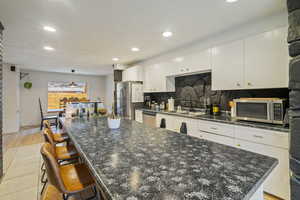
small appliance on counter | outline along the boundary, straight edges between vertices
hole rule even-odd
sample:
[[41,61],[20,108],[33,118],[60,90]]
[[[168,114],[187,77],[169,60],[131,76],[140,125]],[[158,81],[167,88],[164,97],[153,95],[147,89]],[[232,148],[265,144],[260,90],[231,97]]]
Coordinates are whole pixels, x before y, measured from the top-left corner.
[[283,125],[286,111],[287,103],[286,99],[274,98],[241,98],[239,99],[233,99],[234,103],[233,108],[234,108],[235,118],[239,120],[252,121]]
[[175,110],[174,106],[175,108],[174,103],[174,99],[171,97],[172,98],[168,99],[168,111],[172,112],[176,111]]

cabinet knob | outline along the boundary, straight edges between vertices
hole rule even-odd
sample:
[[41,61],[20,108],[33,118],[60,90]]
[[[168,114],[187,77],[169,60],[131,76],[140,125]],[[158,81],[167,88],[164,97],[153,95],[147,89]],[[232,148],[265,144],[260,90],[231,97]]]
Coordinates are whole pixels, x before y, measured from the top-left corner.
[[249,81],[248,84],[248,86],[251,86],[252,85]]
[[240,87],[242,85],[239,83],[237,83],[237,86]]

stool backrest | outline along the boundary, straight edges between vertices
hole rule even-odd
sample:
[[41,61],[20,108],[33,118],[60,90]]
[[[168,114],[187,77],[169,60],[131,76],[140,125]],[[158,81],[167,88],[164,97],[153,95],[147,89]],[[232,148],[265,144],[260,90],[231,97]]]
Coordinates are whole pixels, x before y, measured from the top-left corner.
[[49,183],[56,187],[61,193],[68,193],[62,179],[60,172],[59,166],[55,157],[55,151],[53,147],[50,143],[44,143],[41,148],[41,152],[43,160],[44,160],[47,176]]
[[[50,129],[46,128],[43,130],[43,134],[45,141],[45,142],[49,143],[53,148],[54,150],[55,148],[55,144],[52,131]],[[56,158],[55,150],[54,153],[54,154]]]
[[49,121],[48,120],[44,120],[44,123],[43,121],[44,128],[47,128],[51,130],[51,125]]

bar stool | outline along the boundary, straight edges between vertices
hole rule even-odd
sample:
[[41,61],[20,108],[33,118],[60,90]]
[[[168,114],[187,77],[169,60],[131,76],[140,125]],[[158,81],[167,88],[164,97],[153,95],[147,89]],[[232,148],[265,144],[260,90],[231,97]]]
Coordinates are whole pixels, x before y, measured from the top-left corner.
[[[46,128],[43,130],[43,134],[45,141],[51,144],[54,150],[56,159],[59,164],[61,164],[64,162],[69,162],[67,163],[74,162],[78,162],[78,157],[79,159],[78,153],[76,149],[73,145],[68,144],[67,146],[56,146],[56,144],[53,139],[53,135],[50,129]],[[42,188],[40,193],[42,194],[45,188],[48,181],[48,180],[49,179],[45,178],[46,172],[46,170],[42,168],[44,168],[45,163],[43,162],[42,166],[41,167],[42,174],[41,177]]]
[[75,146],[70,144],[62,146],[56,146],[56,144],[54,140],[53,135],[50,129],[46,128],[43,131],[43,136],[44,134],[45,141],[51,144],[53,148],[55,153],[55,157],[56,157],[59,163],[65,161],[77,159],[79,157],[76,148],[74,147]]
[[86,165],[81,163],[79,164],[58,165],[58,163],[55,157],[55,151],[53,147],[50,143],[46,143],[42,145],[41,150],[42,157],[44,161],[46,169],[48,180],[49,178],[49,183],[53,185],[58,191],[62,193],[63,200],[67,200],[70,196],[70,195],[78,193],[83,191],[87,189],[93,189],[94,195],[88,199],[93,198],[97,196],[97,192],[95,187],[95,183]]
[[44,124],[44,128],[48,128],[50,132],[53,136],[53,139],[55,143],[59,143],[66,142],[70,139],[69,138],[67,134],[68,133],[54,133],[51,128],[50,122],[47,120],[46,120],[42,123]]
[[44,193],[42,195],[41,200],[63,200],[62,195],[57,188],[56,189],[53,185],[49,184],[48,184],[46,188]]

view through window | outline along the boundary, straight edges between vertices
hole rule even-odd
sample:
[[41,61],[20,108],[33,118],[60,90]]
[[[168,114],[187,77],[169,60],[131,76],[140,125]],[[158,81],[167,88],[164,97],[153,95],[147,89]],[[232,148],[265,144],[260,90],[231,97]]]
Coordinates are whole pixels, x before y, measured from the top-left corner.
[[64,108],[67,102],[81,102],[88,101],[87,88],[87,86],[85,82],[70,82],[54,81],[50,81],[52,82],[48,82],[48,111],[60,109]]

